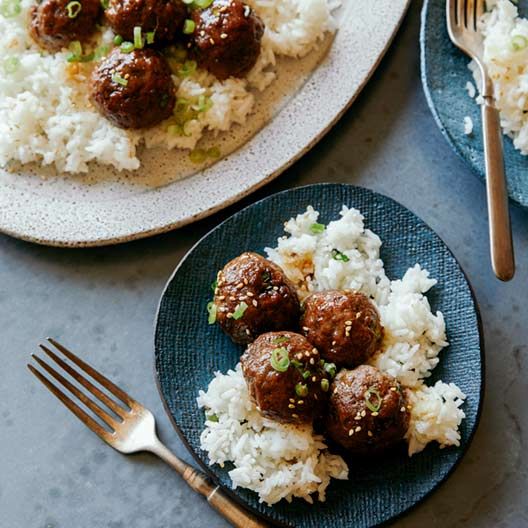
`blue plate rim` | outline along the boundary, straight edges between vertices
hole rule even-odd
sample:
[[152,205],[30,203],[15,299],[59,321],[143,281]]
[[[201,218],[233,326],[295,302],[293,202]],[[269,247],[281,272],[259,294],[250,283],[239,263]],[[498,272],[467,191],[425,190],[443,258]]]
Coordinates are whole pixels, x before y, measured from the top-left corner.
[[[464,162],[468,164],[474,174],[485,184],[486,180],[485,172],[479,169],[468,157],[465,150],[460,147],[442,121],[435,105],[429,84],[427,72],[426,51],[426,32],[425,27],[430,5],[433,0],[424,0],[420,20],[420,31],[419,35],[420,49],[420,76],[423,89],[427,104],[440,131],[452,149]],[[528,200],[523,197],[509,188],[508,193],[510,200],[517,206],[523,208],[528,208]]]
[[158,323],[162,302],[172,281],[184,263],[194,251],[209,235],[218,230],[227,222],[235,218],[248,209],[272,197],[287,194],[291,191],[310,188],[332,186],[365,189],[373,194],[389,200],[408,210],[414,215],[441,240],[448,252],[452,257],[467,283],[475,310],[479,340],[481,381],[479,393],[479,401],[474,425],[465,444],[459,447],[460,455],[445,475],[427,492],[410,506],[383,522],[372,525],[371,528],[375,528],[387,526],[400,519],[423,503],[450,478],[466,455],[473,441],[481,420],[485,395],[486,380],[485,343],[481,313],[474,289],[465,271],[451,249],[434,229],[411,209],[391,197],[366,187],[343,183],[323,182],[289,188],[279,192],[271,194],[241,209],[224,220],[200,238],[187,252],[181,259],[167,281],[164,287],[157,305],[154,322],[153,349],[153,371],[157,389],[165,412],[182,443],[197,464],[199,469],[232,500],[259,519],[263,520],[272,526],[290,528],[294,526],[274,519],[248,505],[235,491],[221,484],[217,479],[210,466],[202,461],[197,452],[193,449],[170,410],[168,402],[164,396],[160,377],[156,367],[157,354],[156,345],[159,327]]

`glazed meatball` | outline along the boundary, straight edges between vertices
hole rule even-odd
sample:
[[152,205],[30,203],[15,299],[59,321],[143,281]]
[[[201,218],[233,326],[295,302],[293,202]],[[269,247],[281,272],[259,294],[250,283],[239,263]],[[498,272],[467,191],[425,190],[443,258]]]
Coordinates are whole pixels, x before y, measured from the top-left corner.
[[228,263],[218,275],[214,299],[214,303],[216,311],[216,320],[222,328],[236,343],[245,344],[252,342],[257,336],[264,332],[278,330],[294,330],[298,325],[300,310],[299,301],[294,287],[279,267],[270,261],[255,253],[246,252]]
[[216,0],[207,8],[202,10],[196,9],[192,11],[192,19],[196,25],[191,39],[193,52],[200,66],[208,70],[219,79],[223,80],[231,76],[236,77],[242,77],[254,66],[260,53],[261,41],[264,31],[264,25],[262,21],[248,5],[238,0]]
[[355,292],[347,291],[330,290],[313,294],[305,300],[301,326],[304,334],[311,343],[319,349],[322,356],[325,360],[333,362],[339,366],[352,368],[366,362],[380,346],[383,335],[383,330],[377,309],[365,295]]
[[187,13],[186,5],[180,0],[109,0],[109,5],[105,12],[105,16],[113,31],[128,41],[134,41],[134,27],[141,27],[143,36],[148,32],[155,32],[154,39],[154,44],[165,44],[173,42],[183,26]]
[[332,374],[335,374],[335,366],[328,366],[321,360],[318,352],[302,335],[290,332],[271,332],[262,335],[249,345],[241,360],[243,372],[251,397],[262,415],[277,421],[289,423],[310,423],[321,414],[327,399]]
[[148,49],[135,50],[130,53],[122,53],[119,48],[115,48],[113,52],[92,72],[92,82],[91,91],[92,99],[102,114],[118,127],[135,129],[149,127],[158,123],[171,116],[175,102],[175,90],[169,66],[165,58],[154,50]]
[[405,391],[396,379],[371,366],[364,365],[352,370],[343,369],[339,372],[332,384],[329,405],[329,411],[326,418],[326,428],[329,436],[352,453],[363,454],[382,451],[396,444],[403,439],[409,425],[410,411]]
[[100,14],[101,8],[100,0],[79,0],[79,2],[72,2],[68,0],[44,0],[30,10],[30,33],[34,40],[42,47],[52,52],[68,46],[73,41],[87,41],[96,28],[96,23]]

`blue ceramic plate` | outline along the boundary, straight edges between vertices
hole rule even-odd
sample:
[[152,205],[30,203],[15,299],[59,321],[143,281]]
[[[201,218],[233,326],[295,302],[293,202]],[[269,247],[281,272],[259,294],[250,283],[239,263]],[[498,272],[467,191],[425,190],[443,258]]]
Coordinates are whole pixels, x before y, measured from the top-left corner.
[[[155,361],[158,386],[167,411],[177,430],[201,467],[235,499],[267,520],[279,525],[315,528],[348,526],[356,528],[375,526],[393,519],[417,504],[435,489],[452,472],[468,447],[479,420],[483,387],[482,337],[476,303],[463,271],[445,244],[427,225],[407,209],[390,199],[366,189],[347,185],[321,184],[290,190],[269,197],[247,208],[225,221],[201,240],[181,262],[169,282],[160,302],[155,335]],[[462,443],[459,448],[440,449],[433,445],[410,459],[402,452],[350,465],[350,481],[333,481],[327,489],[327,502],[310,506],[301,499],[268,507],[259,503],[256,494],[247,490],[230,490],[229,468],[208,465],[207,456],[200,448],[199,438],[204,424],[204,413],[197,408],[196,399],[199,389],[205,389],[217,370],[225,372],[237,363],[243,349],[231,342],[218,327],[207,325],[205,306],[212,296],[211,284],[225,263],[246,250],[262,252],[265,246],[274,245],[283,228],[284,221],[304,210],[310,204],[320,211],[322,223],[336,218],[343,204],[357,208],[365,215],[367,226],[383,238],[382,255],[388,277],[401,277],[407,268],[419,262],[439,280],[428,296],[434,310],[442,310],[446,320],[450,347],[442,352],[440,365],[435,369],[431,382],[438,378],[458,384],[468,397],[464,409],[467,416],[461,427]]]
[[[485,176],[480,108],[468,95],[465,89],[466,83],[470,81],[475,84],[471,73],[467,67],[469,59],[451,43],[446,29],[445,0],[426,0],[423,8],[420,40],[421,44],[421,62],[422,80],[427,100],[437,123],[441,131],[455,151],[467,162],[484,181]],[[504,136],[504,152],[509,194],[510,198],[522,206],[528,207],[528,157],[521,155],[514,147],[510,138]],[[468,136],[464,132],[463,121],[465,116],[470,116],[474,124],[474,133]],[[520,0],[521,7],[528,5],[527,0]]]

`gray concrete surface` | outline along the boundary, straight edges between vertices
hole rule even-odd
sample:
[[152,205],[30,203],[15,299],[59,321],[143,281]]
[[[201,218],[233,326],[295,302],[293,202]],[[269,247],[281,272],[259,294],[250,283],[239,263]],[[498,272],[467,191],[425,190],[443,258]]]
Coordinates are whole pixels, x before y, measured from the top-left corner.
[[466,457],[447,484],[415,510],[396,523],[396,527],[493,527],[516,528],[528,525],[526,430],[528,426],[526,399],[528,387],[528,324],[525,305],[528,294],[528,211],[512,208],[518,266],[517,278],[507,285],[496,281],[489,268],[484,186],[449,149],[436,127],[426,105],[419,78],[419,3],[414,4],[393,46],[362,95],[337,126],[315,149],[276,181],[245,201],[211,218],[168,235],[119,247],[73,251],[38,247],[0,236],[0,528],[126,528],[219,527],[227,525],[163,463],[147,455],[127,458],[105,446],[49,395],[27,372],[25,364],[39,339],[50,334],[69,344],[127,388],[157,414],[161,436],[177,454],[190,459],[166,418],[154,383],[152,343],[153,321],[158,299],[168,275],[193,243],[221,220],[256,199],[286,188],[314,182],[332,181],[359,184],[387,194],[415,211],[439,233],[463,265],[474,287],[481,308],[487,344],[487,392],[481,426]]

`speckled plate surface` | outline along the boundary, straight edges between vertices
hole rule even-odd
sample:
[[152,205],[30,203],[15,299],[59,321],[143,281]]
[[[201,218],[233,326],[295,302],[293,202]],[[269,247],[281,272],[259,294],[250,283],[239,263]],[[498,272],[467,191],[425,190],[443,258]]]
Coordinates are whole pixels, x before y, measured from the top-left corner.
[[[346,185],[320,184],[286,191],[264,199],[228,219],[202,239],[181,262],[169,282],[160,302],[155,333],[155,362],[158,386],[167,411],[177,430],[199,464],[238,501],[275,524],[311,528],[347,526],[357,528],[374,526],[393,520],[420,502],[450,475],[468,447],[478,423],[483,395],[483,345],[477,306],[470,287],[457,261],[439,237],[418,217],[391,199],[363,188]],[[310,506],[300,499],[288,504],[283,501],[271,508],[259,503],[256,494],[247,490],[230,490],[229,467],[208,466],[206,453],[201,450],[199,438],[204,424],[204,413],[197,408],[196,399],[199,389],[205,389],[217,370],[225,372],[236,365],[243,349],[233,344],[217,326],[208,326],[205,307],[212,295],[210,287],[218,271],[230,259],[247,250],[262,252],[264,247],[275,244],[277,237],[283,234],[283,222],[306,208],[310,204],[320,211],[322,223],[336,218],[343,204],[359,208],[366,218],[366,225],[383,239],[381,254],[389,278],[401,277],[407,268],[419,261],[439,282],[428,295],[433,311],[441,310],[445,317],[450,345],[442,352],[440,364],[434,371],[430,384],[437,379],[455,383],[468,395],[464,410],[467,416],[461,427],[461,447],[442,449],[432,445],[410,459],[402,452],[350,464],[350,481],[332,481],[327,491],[327,502]]]
[[156,149],[143,153],[141,170],[133,173],[117,175],[105,168],[94,166],[89,177],[64,178],[36,167],[25,167],[12,173],[0,170],[0,231],[38,243],[61,246],[94,246],[123,242],[170,230],[208,215],[240,199],[277,176],[307,151],[326,133],[353,101],[377,66],[397,29],[410,0],[377,0],[373,10],[371,0],[345,1],[338,12],[339,29],[333,43],[327,42],[320,51],[300,61],[285,61],[279,68],[279,77],[271,97],[275,99],[272,113],[267,104],[261,104],[265,111],[259,112],[247,127],[236,129],[232,135],[236,136],[222,153],[232,152],[214,165],[199,171],[185,163],[186,158],[175,152],[168,153]]
[[[445,0],[425,0],[423,9],[420,40],[421,44],[421,64],[423,85],[429,106],[441,131],[457,154],[469,163],[479,177],[484,181],[485,173],[480,108],[468,95],[465,89],[467,81],[474,83],[472,75],[467,66],[470,60],[451,43],[446,29]],[[504,152],[509,194],[510,198],[522,206],[528,207],[528,157],[520,154],[514,147],[511,139],[503,135]],[[470,135],[465,135],[463,121],[465,116],[470,116],[474,124],[474,132]],[[521,15],[527,16],[528,0],[520,0]]]

